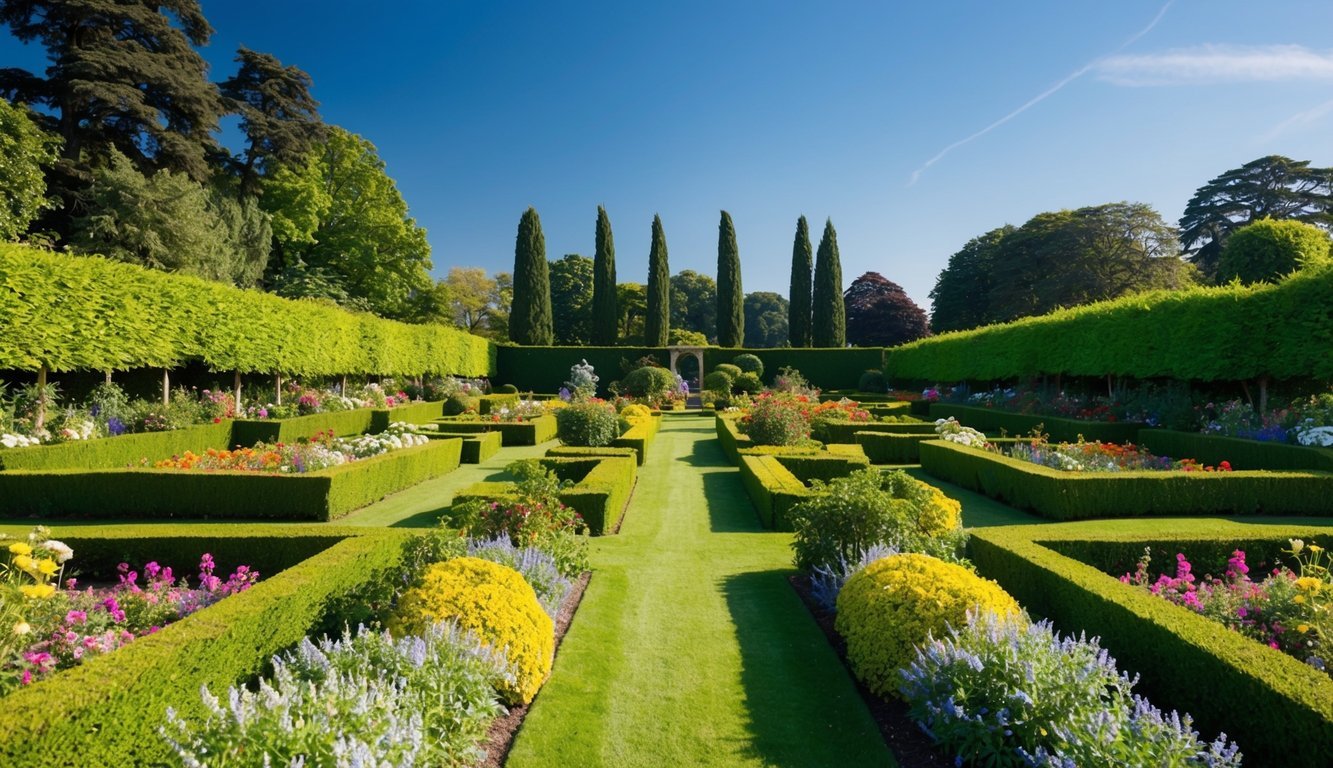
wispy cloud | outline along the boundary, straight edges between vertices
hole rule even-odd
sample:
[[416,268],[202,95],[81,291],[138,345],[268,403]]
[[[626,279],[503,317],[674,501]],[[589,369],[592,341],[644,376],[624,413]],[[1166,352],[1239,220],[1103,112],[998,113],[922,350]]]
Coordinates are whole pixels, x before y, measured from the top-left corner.
[[1317,123],[1333,112],[1333,99],[1314,107],[1297,113],[1279,123],[1257,140],[1261,143],[1267,143],[1291,131],[1306,128]]
[[1298,45],[1252,46],[1231,46],[1206,45],[1151,54],[1109,56],[1096,64],[1098,78],[1121,86],[1161,86],[1253,82],[1292,81],[1333,81],[1333,51],[1325,52],[1313,51]]
[[[1099,65],[1103,58],[1098,58],[1070,73],[1056,83],[1014,110],[978,131],[945,147],[913,172],[907,186],[912,186],[918,181],[922,173],[941,160],[951,152],[982,137],[1020,115],[1048,98]],[[1112,53],[1117,53],[1140,39],[1158,25],[1175,0],[1168,0],[1148,24],[1119,45]]]

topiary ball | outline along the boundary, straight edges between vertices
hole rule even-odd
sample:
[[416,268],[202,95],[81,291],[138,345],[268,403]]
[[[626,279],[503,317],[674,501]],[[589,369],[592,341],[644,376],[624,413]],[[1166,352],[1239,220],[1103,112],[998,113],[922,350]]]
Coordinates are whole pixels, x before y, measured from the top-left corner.
[[882,371],[873,369],[864,372],[859,379],[858,388],[859,392],[874,393],[886,393],[888,390],[888,382]]
[[759,377],[754,373],[746,372],[737,377],[732,384],[733,391],[738,393],[755,394],[763,390],[763,384]]
[[744,371],[736,365],[728,363],[723,363],[716,366],[715,365],[714,372],[725,372],[733,381],[741,375]]
[[504,384],[495,388],[494,392],[498,394],[517,394],[519,391],[515,385],[511,384]]
[[717,370],[708,374],[703,378],[702,385],[705,390],[731,393],[732,385],[736,377],[725,371],[721,370]]
[[847,643],[847,659],[855,674],[872,691],[882,696],[895,695],[900,679],[898,671],[915,660],[915,648],[930,636],[940,637],[951,627],[963,627],[970,610],[992,611],[1001,616],[1021,616],[1017,602],[994,582],[981,578],[965,568],[924,555],[900,554],[878,560],[850,577],[837,596],[835,628]]
[[423,633],[429,625],[452,618],[461,626],[474,632],[483,643],[504,653],[514,677],[513,682],[504,682],[498,692],[508,705],[529,703],[550,673],[554,651],[554,623],[541,606],[533,589],[518,571],[491,561],[470,557],[460,557],[430,566],[425,572],[419,585],[407,590],[390,622],[391,631],[398,636]]
[[454,416],[478,410],[479,400],[475,397],[470,396],[459,393],[456,393],[449,396],[445,401],[443,407],[443,413],[447,416]]
[[599,447],[610,445],[620,434],[620,425],[618,415],[610,403],[585,401],[573,403],[556,411],[557,435],[563,444],[570,446]]
[[752,373],[761,379],[765,369],[762,360],[756,355],[749,353],[744,353],[733,358],[732,364],[739,368],[743,373]]
[[658,402],[668,397],[677,388],[675,377],[668,369],[654,366],[644,366],[628,373],[621,382],[621,391],[633,397]]

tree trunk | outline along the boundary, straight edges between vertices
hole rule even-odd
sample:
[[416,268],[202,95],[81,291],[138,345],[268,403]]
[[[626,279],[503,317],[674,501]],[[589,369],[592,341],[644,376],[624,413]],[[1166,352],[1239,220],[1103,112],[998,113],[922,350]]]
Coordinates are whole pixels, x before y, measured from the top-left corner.
[[108,369],[105,373],[105,384],[110,385],[112,382],[112,371]]
[[280,373],[275,375],[275,391],[276,395],[275,404],[279,406],[282,404],[282,377]]
[[47,403],[47,386],[48,368],[44,362],[38,372],[37,382],[38,394],[37,408],[34,420],[34,431],[40,431],[43,427],[46,415]]
[[1264,375],[1259,378],[1259,413],[1261,417],[1267,412],[1269,376]]
[[238,419],[242,415],[241,400],[241,390],[242,386],[241,379],[241,374],[239,370],[234,371],[233,394],[234,399],[233,406],[233,416]]
[[164,368],[163,372],[162,387],[162,402],[165,407],[170,405],[170,388],[169,369]]

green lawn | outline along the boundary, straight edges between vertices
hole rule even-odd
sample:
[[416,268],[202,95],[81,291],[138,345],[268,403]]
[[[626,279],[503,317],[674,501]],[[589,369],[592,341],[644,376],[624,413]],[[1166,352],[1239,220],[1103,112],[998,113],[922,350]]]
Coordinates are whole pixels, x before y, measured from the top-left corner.
[[710,419],[676,418],[665,421],[642,473],[621,534],[593,540],[594,575],[574,622],[561,647],[551,679],[539,695],[512,749],[508,767],[548,766],[891,766],[895,764],[844,668],[786,580],[791,571],[790,535],[762,531],[736,473],[721,454]]

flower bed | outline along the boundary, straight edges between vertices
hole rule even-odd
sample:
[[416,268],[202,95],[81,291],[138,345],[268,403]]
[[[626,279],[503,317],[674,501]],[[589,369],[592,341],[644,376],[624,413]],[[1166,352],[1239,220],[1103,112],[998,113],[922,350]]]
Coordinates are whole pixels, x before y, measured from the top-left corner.
[[1137,433],[1145,424],[1130,422],[1114,422],[1083,420],[1073,418],[1024,414],[989,408],[938,402],[930,404],[931,419],[954,418],[966,425],[990,434],[1006,433],[1010,436],[1019,436],[1029,433],[1038,426],[1054,440],[1076,441],[1081,435],[1084,439],[1111,442],[1128,442],[1137,439]]
[[386,454],[392,451],[428,444],[429,440],[426,436],[418,434],[405,424],[393,424],[385,432],[348,438],[335,437],[332,431],[319,433],[309,439],[294,443],[257,444],[252,447],[221,451],[212,449],[198,455],[189,450],[180,455],[153,463],[153,468],[212,472],[223,471],[304,474]]
[[[568,485],[559,489],[558,496],[559,502],[575,511],[591,535],[612,534],[629,500],[637,478],[637,464],[630,457],[609,455],[585,457],[555,457],[543,459],[539,463]],[[455,509],[470,502],[494,503],[512,496],[516,487],[513,483],[499,482],[473,484],[456,492],[451,506]]]
[[1184,471],[1207,472],[1229,472],[1233,469],[1228,461],[1222,460],[1215,466],[1202,464],[1194,459],[1176,459],[1155,455],[1131,443],[1122,444],[1098,442],[1050,443],[1041,438],[1018,440],[997,451],[1005,455],[1041,466],[1068,472]]

